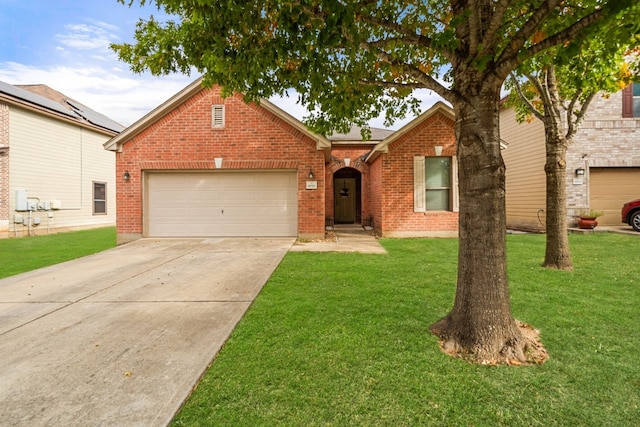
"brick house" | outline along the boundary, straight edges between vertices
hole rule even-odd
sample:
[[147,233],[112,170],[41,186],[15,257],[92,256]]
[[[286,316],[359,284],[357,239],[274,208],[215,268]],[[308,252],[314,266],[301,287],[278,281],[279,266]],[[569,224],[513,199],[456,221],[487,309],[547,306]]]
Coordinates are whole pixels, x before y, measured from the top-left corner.
[[[579,212],[583,209],[603,211],[605,215],[597,219],[600,225],[621,225],[620,210],[624,203],[640,197],[640,84],[633,84],[624,90],[606,97],[598,96],[594,99],[567,153],[567,220],[569,226],[574,226]],[[506,167],[506,198],[507,226],[511,228],[540,231],[544,230],[544,214],[546,193],[544,165],[545,161],[544,128],[541,121],[535,120],[529,123],[517,123],[514,108],[502,108],[500,114],[500,126],[501,138],[507,142],[508,148],[502,151]]]
[[122,243],[142,237],[291,236],[310,239],[323,237],[327,226],[343,223],[355,223],[373,227],[381,234],[389,236],[457,235],[457,192],[453,111],[440,102],[397,132],[373,129],[371,141],[363,141],[358,132],[327,137],[310,132],[302,123],[265,99],[258,104],[246,104],[240,95],[223,98],[217,88],[203,88],[199,79],[103,145],[116,153],[118,243]]
[[99,227],[113,226],[116,220],[115,169],[115,155],[103,149],[103,144],[123,129],[122,125],[45,85],[16,85],[0,82],[0,238],[25,236]]

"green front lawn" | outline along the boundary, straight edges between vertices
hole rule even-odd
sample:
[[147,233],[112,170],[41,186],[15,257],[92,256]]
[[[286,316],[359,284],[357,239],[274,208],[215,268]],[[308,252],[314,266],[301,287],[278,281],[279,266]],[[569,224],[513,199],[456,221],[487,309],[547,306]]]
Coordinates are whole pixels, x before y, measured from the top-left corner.
[[115,246],[116,242],[115,226],[102,228],[64,233],[27,237],[0,239],[0,278],[6,277],[66,261],[101,251]]
[[544,235],[508,236],[509,272],[514,316],[538,328],[551,359],[544,365],[524,367],[492,367],[471,365],[443,354],[427,327],[450,310],[455,290],[457,239],[383,239],[388,255],[321,253],[288,253],[185,405],[172,425],[231,426],[582,426],[636,426],[640,417],[640,335],[636,324],[640,319],[640,237],[600,233],[593,235],[571,235],[575,272],[550,271],[540,267],[544,252]]

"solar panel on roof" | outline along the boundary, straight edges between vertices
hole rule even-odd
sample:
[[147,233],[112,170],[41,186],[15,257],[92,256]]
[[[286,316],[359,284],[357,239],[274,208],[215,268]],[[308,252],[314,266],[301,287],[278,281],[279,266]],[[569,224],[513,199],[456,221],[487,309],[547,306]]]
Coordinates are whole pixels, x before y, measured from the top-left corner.
[[48,109],[65,115],[71,117],[75,117],[75,115],[70,111],[66,109],[61,105],[44,97],[40,96],[6,83],[0,81],[0,92],[4,93],[11,96]]
[[75,101],[66,99],[66,102],[80,115],[86,120],[95,125],[108,129],[120,132],[125,128],[122,125],[95,111]]
[[67,108],[63,105],[47,98],[4,82],[0,81],[0,93],[4,93],[10,96],[67,116],[76,119],[83,119],[94,125],[110,130],[118,132],[123,130],[124,126],[93,110],[75,101],[70,100],[66,100],[67,104],[72,107],[72,110]]

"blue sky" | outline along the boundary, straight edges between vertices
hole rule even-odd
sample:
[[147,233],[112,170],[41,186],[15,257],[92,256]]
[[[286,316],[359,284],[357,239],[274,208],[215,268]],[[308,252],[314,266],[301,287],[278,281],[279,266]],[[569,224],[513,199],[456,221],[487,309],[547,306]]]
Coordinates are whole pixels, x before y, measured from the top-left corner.
[[[176,75],[156,77],[147,74],[137,75],[131,72],[127,64],[120,62],[109,48],[110,43],[132,42],[135,25],[139,18],[147,18],[151,15],[161,19],[165,16],[152,4],[141,8],[138,3],[130,7],[121,4],[114,0],[0,0],[0,81],[12,84],[45,84],[125,125],[129,125],[165,101],[193,81],[197,76]],[[270,100],[293,116],[302,119],[306,112],[302,106],[296,104],[294,96],[290,98]],[[421,96],[427,108],[438,98],[426,92]],[[381,119],[370,122],[373,127],[383,127]]]

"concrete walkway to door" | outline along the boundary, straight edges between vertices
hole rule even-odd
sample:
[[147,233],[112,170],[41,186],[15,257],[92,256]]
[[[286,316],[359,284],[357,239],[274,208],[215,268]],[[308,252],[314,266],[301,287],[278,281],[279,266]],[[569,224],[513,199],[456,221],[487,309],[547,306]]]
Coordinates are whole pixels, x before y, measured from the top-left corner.
[[333,237],[321,240],[309,241],[302,241],[298,240],[290,250],[292,252],[354,252],[374,254],[387,254],[386,250],[381,246],[371,230],[368,230],[358,224],[341,224],[333,226]]
[[0,280],[0,426],[164,426],[170,421],[292,244],[293,238],[143,239],[94,255]]

